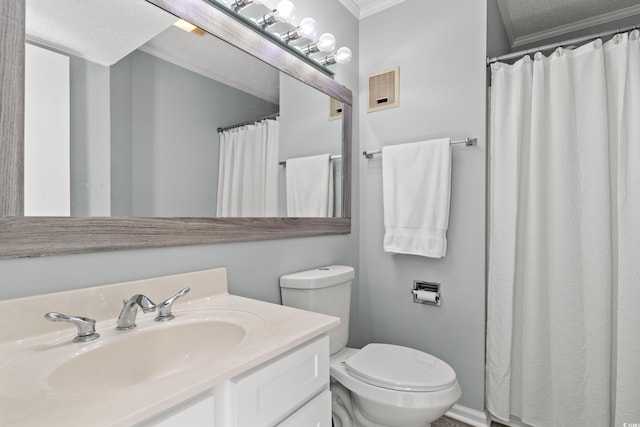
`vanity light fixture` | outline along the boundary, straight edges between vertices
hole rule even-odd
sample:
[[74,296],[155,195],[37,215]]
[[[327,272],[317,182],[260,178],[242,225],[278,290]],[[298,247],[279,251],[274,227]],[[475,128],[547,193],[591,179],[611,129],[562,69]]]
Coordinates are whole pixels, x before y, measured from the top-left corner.
[[248,6],[252,4],[254,4],[254,0],[224,0],[224,4],[235,11],[236,12],[238,12]]
[[[335,49],[336,41],[335,37],[329,33],[323,33],[317,41],[308,42],[314,39],[318,28],[317,22],[311,17],[304,18],[297,26],[293,23],[296,10],[295,5],[289,0],[281,0],[273,10],[268,6],[266,0],[205,0],[210,3],[222,5],[236,14],[246,23],[253,24],[263,31],[276,38],[290,49],[295,49],[309,60],[324,67],[323,71],[334,74],[325,67],[329,65],[348,63],[352,57],[352,51],[347,47],[342,47],[334,53],[330,53]],[[250,6],[252,5],[260,5],[267,8],[267,13],[262,12]],[[313,55],[321,52],[327,55]]]
[[306,56],[319,52],[330,52],[334,50],[336,42],[335,38],[332,34],[328,33],[324,33],[319,37],[318,41],[309,44],[305,46],[299,48],[303,54],[308,55]]
[[265,28],[269,27],[280,22],[290,22],[294,19],[295,15],[295,5],[291,1],[287,0],[281,0],[278,4],[274,10],[264,15],[255,21],[261,27]]
[[351,60],[352,56],[352,51],[347,47],[341,47],[334,53],[325,57],[317,59],[322,65],[343,64],[347,63]]
[[312,39],[317,33],[317,22],[312,18],[308,17],[303,19],[297,27],[292,30],[286,32],[281,38],[286,43],[303,38]]
[[178,27],[184,31],[196,34],[201,36],[205,36],[206,32],[200,28],[182,19],[180,19],[174,23],[174,26]]

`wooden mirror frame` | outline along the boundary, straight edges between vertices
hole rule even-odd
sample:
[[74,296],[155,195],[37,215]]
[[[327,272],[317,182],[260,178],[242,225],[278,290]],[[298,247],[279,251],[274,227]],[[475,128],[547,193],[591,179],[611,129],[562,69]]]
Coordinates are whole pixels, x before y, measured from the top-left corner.
[[333,218],[226,218],[92,217],[23,217],[24,194],[24,106],[25,0],[0,0],[0,258],[11,258],[145,248],[262,240],[351,233],[352,92],[312,66],[262,35],[203,0],[145,0],[188,21],[221,39],[272,65],[276,68],[338,100],[343,102],[342,155],[342,216]]

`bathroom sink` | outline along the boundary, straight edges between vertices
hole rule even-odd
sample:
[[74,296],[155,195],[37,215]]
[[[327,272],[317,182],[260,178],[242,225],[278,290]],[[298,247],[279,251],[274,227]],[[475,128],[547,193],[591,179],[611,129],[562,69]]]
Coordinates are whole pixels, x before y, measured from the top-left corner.
[[237,346],[246,337],[246,330],[239,325],[218,321],[204,321],[186,324],[169,325],[165,328],[156,328],[133,335],[126,336],[75,356],[58,367],[50,375],[48,381],[48,389],[52,392],[72,393],[81,390],[91,392],[122,387],[165,376],[172,375],[219,358]]
[[[118,331],[111,325],[98,331],[102,334],[98,340],[83,344],[73,343],[67,336],[62,343],[58,337],[55,342],[28,350],[11,362],[0,367],[0,393],[17,397],[30,397],[38,394],[57,395],[100,393],[166,378],[218,362],[233,355],[253,335],[264,327],[264,322],[259,316],[239,310],[213,309],[179,313],[175,312],[176,318],[169,322],[153,322],[153,316],[138,323],[138,327],[132,330]],[[25,376],[25,371],[33,374]]]

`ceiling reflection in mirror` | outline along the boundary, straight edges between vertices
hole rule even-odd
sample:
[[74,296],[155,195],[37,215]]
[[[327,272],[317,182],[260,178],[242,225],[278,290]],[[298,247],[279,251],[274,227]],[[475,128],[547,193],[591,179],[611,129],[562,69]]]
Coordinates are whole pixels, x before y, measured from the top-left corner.
[[[232,216],[288,216],[286,161],[306,156],[333,155],[332,178],[328,184],[334,207],[326,216],[340,216],[341,160],[341,120],[333,120],[338,110],[327,95],[300,82],[209,34],[183,31],[175,26],[175,17],[143,1],[59,1],[27,0],[27,39],[30,43],[27,54],[27,107],[25,147],[25,215],[92,217],[214,217],[219,210],[222,164],[220,154],[221,127],[234,134],[259,125],[253,123],[265,117],[274,118],[279,128],[277,152],[268,159],[275,191],[267,192],[276,211]],[[35,90],[40,74],[52,75],[48,66],[32,67],[31,50],[42,48],[49,54],[67,57],[68,92],[50,94],[48,90]],[[55,128],[62,128],[63,150],[68,158],[63,183],[57,185],[62,195],[53,199],[69,205],[59,213],[36,191],[39,186],[50,197],[54,190],[46,188],[57,174],[50,155],[38,160],[38,154],[48,153],[41,144],[53,147]],[[60,124],[53,113],[45,111],[46,121],[29,118],[30,105],[48,105],[42,99],[53,96],[50,106],[66,105],[58,98],[67,96],[68,122]],[[249,176],[253,186],[263,187],[267,179],[260,175],[262,166],[241,163],[239,176]],[[315,186],[323,178],[306,177]],[[48,87],[61,87],[47,80]]]

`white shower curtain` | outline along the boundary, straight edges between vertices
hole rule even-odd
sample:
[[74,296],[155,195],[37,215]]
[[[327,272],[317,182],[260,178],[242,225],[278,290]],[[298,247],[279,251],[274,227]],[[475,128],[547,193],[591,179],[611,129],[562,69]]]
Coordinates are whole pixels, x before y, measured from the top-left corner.
[[489,243],[486,383],[488,410],[499,420],[515,419],[533,426],[621,426],[625,423],[640,423],[640,39],[637,30],[602,43],[598,40],[573,50],[559,49],[547,58],[537,53],[533,60],[527,57],[512,65],[495,63],[492,67],[490,129]]
[[275,120],[264,120],[256,124],[237,128],[220,133],[220,144],[219,171],[216,216],[221,217],[278,217],[279,131],[279,122]]

